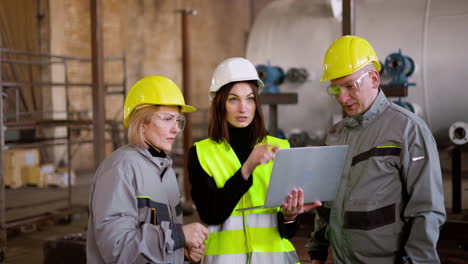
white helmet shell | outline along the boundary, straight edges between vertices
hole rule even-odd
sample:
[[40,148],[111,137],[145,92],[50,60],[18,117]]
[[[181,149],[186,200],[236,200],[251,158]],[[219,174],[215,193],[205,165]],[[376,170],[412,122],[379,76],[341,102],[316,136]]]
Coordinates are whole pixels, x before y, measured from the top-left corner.
[[264,86],[264,84],[259,77],[256,69],[252,63],[248,60],[244,58],[238,57],[234,57],[225,60],[218,65],[214,71],[211,82],[210,92],[209,90],[210,100],[211,100],[215,97],[216,93],[220,88],[229,83],[233,82],[254,80],[257,81],[258,92],[260,93],[261,90]]

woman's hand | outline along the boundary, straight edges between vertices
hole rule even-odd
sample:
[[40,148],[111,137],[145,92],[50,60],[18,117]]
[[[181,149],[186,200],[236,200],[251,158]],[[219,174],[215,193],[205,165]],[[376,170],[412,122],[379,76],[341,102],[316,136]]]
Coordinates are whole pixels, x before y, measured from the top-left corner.
[[206,248],[206,244],[202,244],[202,246],[197,248],[193,247],[185,247],[184,250],[184,254],[187,259],[192,262],[199,262],[203,255]]
[[289,194],[284,201],[281,207],[281,211],[283,214],[285,221],[294,221],[298,215],[302,213],[310,210],[314,208],[322,205],[323,204],[319,201],[309,204],[304,204],[304,193],[302,189],[298,189],[294,188]]
[[265,144],[263,145],[259,145],[255,146],[245,163],[243,165],[241,169],[241,173],[244,179],[248,180],[253,171],[258,165],[267,163],[268,162],[273,159],[274,159],[276,151],[278,150],[278,147],[270,144]]
[[207,239],[208,235],[208,229],[203,225],[197,222],[196,222],[194,223],[193,223],[182,226],[183,231],[185,238],[185,247],[188,248],[202,248],[204,244],[204,241]]

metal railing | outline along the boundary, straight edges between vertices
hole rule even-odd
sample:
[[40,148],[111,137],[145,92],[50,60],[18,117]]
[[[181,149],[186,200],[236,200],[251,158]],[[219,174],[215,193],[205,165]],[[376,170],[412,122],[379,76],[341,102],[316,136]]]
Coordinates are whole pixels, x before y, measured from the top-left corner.
[[[93,82],[70,82],[69,77],[69,66],[70,62],[91,63],[91,58],[81,58],[17,50],[0,47],[0,93],[2,97],[0,101],[0,263],[2,263],[5,256],[7,237],[7,229],[42,219],[44,215],[34,215],[26,219],[6,221],[6,211],[5,167],[4,150],[11,148],[34,147],[40,148],[66,144],[66,162],[68,169],[68,178],[67,205],[66,212],[72,213],[72,145],[90,144],[93,140],[72,140],[72,129],[84,129],[90,131],[92,126],[92,119],[80,120],[70,118],[73,113],[70,108],[70,87],[76,88],[81,87],[93,88]],[[43,87],[60,87],[64,89],[65,109],[58,111],[47,111],[42,110],[33,112],[25,112],[20,110],[20,98],[21,92],[20,88],[25,86],[40,87],[41,93]],[[5,80],[2,71],[5,65],[13,65],[15,64],[48,67],[52,73],[52,65],[61,65],[63,73],[63,81],[59,82],[34,80],[30,81],[16,80]],[[11,144],[5,142],[5,131],[14,129],[18,130],[35,128],[39,129],[46,127],[66,127],[66,135],[61,137],[52,136],[43,141]],[[126,91],[126,62],[125,57],[107,57],[104,62],[120,62],[122,66],[122,81],[118,83],[112,83],[105,85],[106,95],[121,95],[125,99]],[[4,113],[4,92],[14,88],[15,102],[13,113]],[[117,135],[115,126],[118,122],[109,121],[110,128],[108,130],[113,138]],[[5,54],[15,55],[35,59],[19,59],[3,58]],[[51,118],[43,118],[60,112],[64,115],[65,119]],[[120,90],[110,90],[119,86]]]

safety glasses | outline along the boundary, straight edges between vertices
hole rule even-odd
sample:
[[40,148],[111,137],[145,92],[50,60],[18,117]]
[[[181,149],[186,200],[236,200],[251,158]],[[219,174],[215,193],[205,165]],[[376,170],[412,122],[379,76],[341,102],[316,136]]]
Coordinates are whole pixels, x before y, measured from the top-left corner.
[[171,113],[158,112],[160,113],[154,113],[155,118],[152,119],[152,123],[161,128],[171,128],[175,125],[181,130],[183,130],[185,126],[186,120],[185,116]]
[[363,78],[369,75],[369,72],[366,72],[353,81],[348,81],[342,84],[338,85],[328,85],[327,90],[330,95],[336,96],[344,92],[348,94],[352,92],[355,92],[360,86],[363,80]]

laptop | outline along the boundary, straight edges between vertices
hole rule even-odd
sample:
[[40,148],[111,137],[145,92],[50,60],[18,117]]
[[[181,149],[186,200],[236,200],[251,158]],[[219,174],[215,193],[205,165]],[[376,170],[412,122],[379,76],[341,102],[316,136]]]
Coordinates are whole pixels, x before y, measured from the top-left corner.
[[338,145],[334,146],[320,146],[280,149],[276,152],[268,189],[264,205],[246,208],[238,209],[238,211],[248,210],[260,208],[279,207],[293,188],[302,188],[304,192],[304,204],[311,203],[318,201],[331,201],[335,199],[339,183],[342,176],[348,149],[348,145]]

